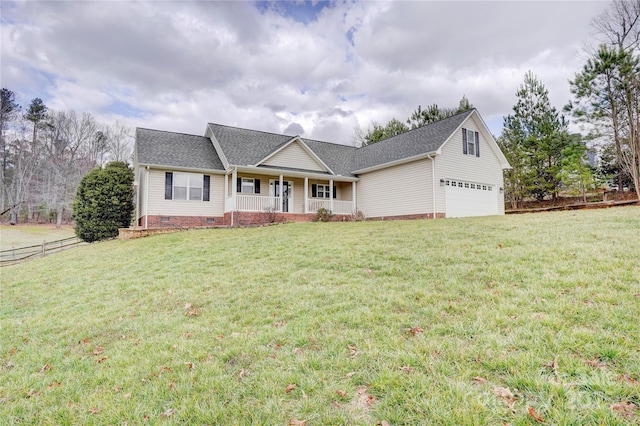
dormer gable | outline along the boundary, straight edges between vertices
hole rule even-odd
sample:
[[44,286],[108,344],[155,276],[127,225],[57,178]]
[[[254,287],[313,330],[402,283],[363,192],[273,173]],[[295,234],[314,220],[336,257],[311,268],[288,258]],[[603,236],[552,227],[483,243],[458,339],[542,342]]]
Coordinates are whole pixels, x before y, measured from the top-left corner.
[[299,136],[295,136],[283,145],[255,164],[255,166],[265,166],[289,168],[326,172],[333,174],[333,172],[304,142]]

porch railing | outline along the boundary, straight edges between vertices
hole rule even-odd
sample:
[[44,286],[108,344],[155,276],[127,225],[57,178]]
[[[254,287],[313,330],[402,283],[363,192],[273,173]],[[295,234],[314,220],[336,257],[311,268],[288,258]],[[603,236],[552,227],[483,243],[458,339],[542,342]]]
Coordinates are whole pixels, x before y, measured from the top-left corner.
[[[249,195],[240,195],[238,194],[234,205],[232,196],[225,199],[225,212],[236,211],[259,212],[264,212],[270,209],[277,212],[281,211],[280,197]],[[354,205],[353,201],[349,201],[322,199],[307,199],[308,213],[316,213],[321,207],[331,211],[335,214],[352,214],[354,210]]]
[[352,214],[354,210],[354,206],[352,201],[347,201],[323,199],[308,199],[308,209],[310,213],[316,213],[320,208],[324,208],[327,210],[331,210],[335,214]]
[[251,195],[236,195],[236,202],[234,207],[233,204],[233,197],[228,197],[225,201],[225,211],[241,211],[264,212],[270,209],[274,211],[281,211],[280,197],[270,197]]

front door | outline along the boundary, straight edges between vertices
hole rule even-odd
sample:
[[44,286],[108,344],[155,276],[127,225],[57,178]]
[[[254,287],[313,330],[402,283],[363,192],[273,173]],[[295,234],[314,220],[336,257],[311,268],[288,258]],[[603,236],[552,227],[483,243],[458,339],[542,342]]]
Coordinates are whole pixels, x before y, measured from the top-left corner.
[[[283,189],[282,212],[290,212],[289,207],[293,202],[293,182],[289,181],[283,181]],[[270,197],[278,197],[280,193],[280,180],[270,180]]]

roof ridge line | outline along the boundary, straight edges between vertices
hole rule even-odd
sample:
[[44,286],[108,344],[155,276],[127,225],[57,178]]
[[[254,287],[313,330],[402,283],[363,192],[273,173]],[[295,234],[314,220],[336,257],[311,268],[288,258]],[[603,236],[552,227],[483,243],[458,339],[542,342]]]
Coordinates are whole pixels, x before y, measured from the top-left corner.
[[136,127],[136,131],[139,130],[146,130],[156,132],[169,133],[173,134],[189,136],[200,137],[207,138],[204,136],[195,134],[180,132],[170,131],[155,129],[140,127]]
[[358,148],[351,145],[349,145],[333,142],[320,140],[316,139],[306,138],[300,135],[287,135],[283,133],[279,133],[268,131],[259,130],[242,127],[234,126],[210,122],[209,121],[208,125],[214,125],[227,128],[234,129],[245,130],[253,132],[262,133],[277,136],[282,136],[290,138],[290,140],[297,138],[301,139],[303,141],[308,141],[312,142],[323,143],[332,145],[343,146],[349,147],[357,149]]

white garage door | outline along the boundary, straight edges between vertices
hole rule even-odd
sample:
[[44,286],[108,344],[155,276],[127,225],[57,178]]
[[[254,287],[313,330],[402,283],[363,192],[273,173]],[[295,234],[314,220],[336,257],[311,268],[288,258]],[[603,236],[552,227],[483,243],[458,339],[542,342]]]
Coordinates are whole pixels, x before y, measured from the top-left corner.
[[448,179],[445,182],[446,206],[446,217],[458,217],[477,216],[494,215],[498,214],[497,188],[495,186],[476,182],[470,182]]

